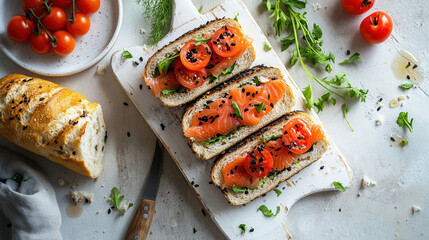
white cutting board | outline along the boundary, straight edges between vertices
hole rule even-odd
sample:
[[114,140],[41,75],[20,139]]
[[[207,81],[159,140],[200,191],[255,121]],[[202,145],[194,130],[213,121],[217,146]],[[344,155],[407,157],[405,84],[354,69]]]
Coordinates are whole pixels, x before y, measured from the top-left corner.
[[[231,239],[259,239],[263,237],[267,239],[285,239],[290,236],[287,231],[286,216],[288,211],[295,202],[310,194],[323,191],[335,190],[331,182],[337,181],[342,183],[344,187],[349,187],[352,182],[352,174],[330,135],[326,136],[331,144],[328,150],[321,159],[277,187],[283,192],[278,198],[274,191],[267,193],[265,197],[258,198],[245,206],[233,206],[228,203],[219,189],[210,183],[210,171],[214,161],[206,161],[196,158],[184,138],[181,126],[181,119],[184,112],[184,108],[166,108],[157,98],[153,96],[141,77],[147,60],[156,50],[174,40],[182,34],[211,20],[224,17],[233,18],[238,14],[238,20],[244,30],[245,34],[252,38],[257,58],[253,65],[263,64],[279,68],[288,77],[287,81],[298,101],[293,110],[304,110],[305,103],[300,90],[290,77],[285,67],[273,50],[265,52],[263,48],[264,42],[268,42],[261,30],[244,5],[238,0],[228,0],[207,12],[201,16],[190,0],[176,1],[173,16],[172,31],[159,43],[157,48],[142,46],[129,47],[125,49],[133,55],[133,59],[122,59],[122,50],[113,54],[111,61],[112,68],[115,76],[121,86],[139,110],[144,118],[167,149],[190,185],[194,188],[196,194],[215,223],[226,236]],[[256,209],[263,204],[274,211],[277,206],[281,206],[281,211],[276,217],[268,218]],[[241,235],[238,227],[240,223],[255,228],[254,232]],[[320,122],[314,111],[309,111],[311,115]],[[166,127],[162,131],[161,123]],[[137,60],[138,66],[132,62]],[[138,60],[143,56],[143,61]]]

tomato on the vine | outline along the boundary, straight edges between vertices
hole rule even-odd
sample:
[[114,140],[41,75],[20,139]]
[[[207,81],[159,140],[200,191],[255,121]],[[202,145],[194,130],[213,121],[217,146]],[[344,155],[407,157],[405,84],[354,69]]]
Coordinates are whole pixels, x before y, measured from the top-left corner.
[[70,6],[72,4],[72,0],[51,0],[51,2],[52,2],[54,6],[62,7],[63,8]]
[[100,6],[100,0],[76,0],[76,5],[80,12],[81,12],[85,14],[91,14],[97,12]]
[[62,8],[53,6],[50,14],[46,14],[41,18],[42,23],[46,29],[52,31],[56,31],[64,28],[66,24],[66,14],[64,10]]
[[[43,2],[43,0],[23,0],[23,9],[26,14],[28,12],[30,8],[35,8],[42,4]],[[41,16],[42,15],[44,11],[43,7],[40,7],[34,10],[34,11],[37,16]]]
[[207,77],[208,74],[206,69],[204,68],[198,71],[194,71],[190,70],[185,67],[180,59],[178,59],[175,64],[174,69],[177,80],[181,85],[187,88],[192,89],[196,88],[200,86],[206,81]]
[[381,11],[373,13],[367,17],[363,20],[360,26],[360,33],[363,39],[369,43],[376,44],[380,43],[384,41],[389,37],[391,33],[393,28],[393,24],[392,20],[389,15]]
[[268,150],[264,149],[263,146],[259,146],[258,148],[250,152],[246,157],[244,161],[244,167],[246,171],[247,171],[249,175],[255,178],[261,178],[267,176],[269,172],[270,172],[273,166],[273,158],[271,154]]
[[212,46],[212,50],[216,52],[219,56],[224,57],[231,57],[236,55],[240,51],[242,47],[241,34],[237,29],[231,26],[226,26],[219,29],[213,34],[210,44]]
[[26,17],[22,15],[17,15],[12,18],[9,22],[7,26],[7,33],[10,39],[16,42],[26,42],[29,38],[34,28],[34,23],[30,20],[26,19]]
[[90,27],[90,21],[88,17],[84,14],[80,13],[75,13],[75,22],[72,22],[68,21],[66,27],[68,32],[75,36],[82,36],[86,34],[89,31]]
[[39,35],[31,34],[30,39],[30,45],[34,52],[35,52],[38,54],[44,54],[49,53],[52,49],[51,39],[49,37],[47,33],[43,30],[41,30],[41,32]]
[[356,15],[362,14],[366,12],[370,9],[371,9],[374,4],[375,0],[342,0],[342,5],[343,7],[348,13]]
[[64,30],[61,30],[54,33],[53,36],[57,38],[57,41],[56,46],[53,51],[57,54],[61,56],[65,56],[69,54],[74,50],[75,44],[75,40],[73,36],[68,32]]
[[200,70],[204,68],[208,65],[212,53],[208,44],[204,43],[200,43],[199,45],[195,46],[196,42],[195,40],[192,40],[188,42],[181,48],[180,55],[180,59],[183,64],[187,69],[191,70],[196,71]]

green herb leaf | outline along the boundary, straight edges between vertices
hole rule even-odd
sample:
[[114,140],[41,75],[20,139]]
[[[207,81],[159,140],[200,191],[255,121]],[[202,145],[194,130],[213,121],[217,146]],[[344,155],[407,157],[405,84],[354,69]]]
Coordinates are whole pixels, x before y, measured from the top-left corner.
[[[293,44],[295,44],[295,36],[292,34],[291,34],[287,37],[285,37],[280,40],[281,44],[281,51],[285,51],[287,49]],[[292,63],[291,65],[293,65]]]
[[408,143],[408,141],[404,140],[402,140],[401,143],[402,146],[406,146]]
[[306,6],[307,0],[304,2],[305,1],[295,0],[285,0],[287,1],[282,1],[287,5],[288,5],[293,8],[304,9]]
[[195,39],[195,43],[196,41],[195,46],[201,45],[199,44],[203,43],[207,43],[213,38],[209,37],[211,38],[203,38],[199,37]]
[[306,102],[306,107],[307,109],[311,109],[314,104],[313,94],[312,92],[311,85],[306,86],[302,92],[305,98]]
[[221,135],[219,134],[209,139],[204,141],[204,142],[206,145],[210,145],[215,143],[223,139],[227,139],[238,131],[242,129],[242,126],[239,126],[238,128],[230,132],[225,135]]
[[164,95],[169,95],[177,93],[182,93],[186,92],[186,89],[182,88],[176,88],[172,89],[165,89],[160,92]]
[[10,179],[13,180],[19,184],[21,184],[23,181],[23,175],[20,173],[18,172]]
[[217,82],[219,77],[217,76],[215,76],[211,74],[209,75],[208,76],[208,77],[211,81],[216,83]]
[[231,189],[235,192],[243,192],[248,190],[248,188],[246,187],[241,187],[243,188],[232,186],[231,185]]
[[235,115],[242,120],[243,120],[243,116],[242,116],[239,108],[236,102],[234,101],[232,101],[232,107],[233,105]]
[[241,230],[241,234],[245,234],[245,232],[247,229],[246,225],[244,224],[240,224],[239,227]]
[[222,71],[221,74],[225,75],[230,74],[232,73],[234,69],[237,64],[237,62],[233,62],[235,63],[228,68]]
[[273,135],[271,136],[267,139],[266,140],[263,135],[262,139],[263,137],[263,143],[265,143],[273,140],[277,140],[277,139],[282,137],[282,135]]
[[155,1],[151,0],[137,0],[137,2],[142,4],[145,10],[144,14],[147,20],[151,21],[151,34],[148,40],[150,45],[155,45],[168,33],[172,16],[173,0],[159,0]]
[[318,40],[322,38],[323,33],[320,27],[314,23],[313,26],[313,28],[312,33],[315,39]]
[[132,54],[128,51],[126,50],[124,50],[122,54],[122,58],[133,58]]
[[314,105],[318,110],[318,114],[321,111],[323,111],[325,106],[325,103],[329,103],[329,102],[333,105],[337,104],[336,103],[336,99],[331,97],[331,93],[329,92],[320,97],[317,102],[314,103]]
[[258,114],[263,110],[265,110],[265,105],[263,102],[259,104],[254,104],[254,106]]
[[343,114],[344,118],[348,125],[351,130],[354,131],[349,122],[347,119],[346,115],[349,111],[349,108],[345,105],[347,104],[343,104],[342,106]]
[[257,211],[261,211],[264,215],[264,216],[269,217],[277,216],[280,211],[280,206],[277,206],[277,210],[275,215],[272,211],[273,210],[268,209],[265,205],[261,205],[257,210]]
[[277,195],[278,198],[282,193],[282,191],[278,189],[274,189],[274,190]]
[[357,53],[355,53],[348,59],[347,59],[340,63],[338,64],[342,65],[354,62],[355,61],[360,61],[358,62],[362,63],[362,59],[360,58],[360,54],[356,52]]
[[203,6],[202,4],[198,10],[199,13],[202,13],[203,7]]
[[266,1],[265,5],[268,11],[272,10],[271,9],[271,5],[272,6],[270,2],[270,0],[266,0],[265,3]]
[[300,162],[299,158],[297,161],[293,162],[293,165],[296,165],[300,163]]
[[260,86],[262,84],[259,80],[257,76],[256,76],[252,79],[253,83],[257,86]]
[[235,21],[239,21],[238,20],[239,13],[238,12],[234,18]]
[[23,182],[25,182],[32,178],[33,177],[30,177],[23,179]]
[[268,43],[266,42],[264,42],[264,50],[266,51],[270,51],[272,49]]
[[133,203],[129,203],[128,208],[128,209],[134,206],[134,204]]
[[413,118],[410,119],[412,120],[408,120],[408,112],[400,112],[400,113],[397,120],[397,124],[400,126],[405,126],[409,129],[412,134],[413,131],[413,125],[412,127],[413,122]]
[[332,183],[336,189],[342,192],[344,192],[347,190],[343,187],[342,183],[335,181]]
[[171,64],[178,58],[179,58],[180,54],[181,53],[176,53],[167,58],[160,61],[158,67],[161,73],[165,75],[167,75],[168,70]]
[[400,84],[399,86],[405,89],[409,89],[413,87],[414,85],[411,83],[403,83],[405,84]]
[[115,186],[113,189],[112,187],[111,193],[111,197],[109,199],[112,203],[114,207],[118,210],[120,210],[120,204],[122,201],[124,197],[124,195],[120,196],[119,195],[119,191]]

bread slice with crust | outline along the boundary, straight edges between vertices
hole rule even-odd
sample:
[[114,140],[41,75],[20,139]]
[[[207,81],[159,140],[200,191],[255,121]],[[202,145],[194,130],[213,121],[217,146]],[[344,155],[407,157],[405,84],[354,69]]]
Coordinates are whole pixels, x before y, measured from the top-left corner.
[[[222,172],[223,167],[227,164],[233,161],[263,144],[263,137],[268,138],[271,136],[281,134],[287,122],[295,118],[299,118],[305,121],[309,127],[316,124],[312,119],[310,115],[306,113],[297,111],[286,114],[265,128],[249,137],[232,148],[218,159],[214,165],[211,172],[211,176],[213,183],[217,186],[222,186],[224,182]],[[328,148],[329,143],[325,137],[313,144],[312,148],[307,152],[298,156],[299,162],[280,172],[271,179],[268,176],[258,189],[250,189],[244,192],[236,192],[230,189],[222,189],[223,194],[232,205],[240,205],[245,204],[270,191],[276,187],[279,184],[285,181],[300,171],[319,159]]]
[[[207,34],[212,35],[219,29],[227,25],[235,27],[239,31],[244,34],[243,30],[238,22],[232,19],[218,19],[207,23],[195,29],[191,30],[162,48],[155,53],[147,62],[143,76],[153,76],[154,73],[160,62],[174,54],[178,53],[181,49],[188,41],[193,40],[199,37],[203,38]],[[250,67],[256,57],[256,52],[251,44],[244,53],[239,57],[233,70],[230,74],[224,75],[221,74],[216,82],[212,81],[207,81],[199,87],[194,89],[190,89],[183,93],[177,93],[166,95],[161,94],[159,98],[166,106],[171,107],[180,106],[193,100],[210,89],[224,82],[238,73]]]
[[[263,116],[259,124],[251,126],[244,126],[226,139],[222,139],[215,143],[207,145],[204,141],[194,141],[193,139],[189,139],[192,150],[196,153],[197,156],[206,160],[210,159],[221,153],[238,142],[289,111],[295,105],[295,99],[289,86],[288,85],[286,92],[280,100],[275,104],[273,109],[267,114]],[[182,120],[182,128],[185,133],[192,125],[192,120],[194,115],[199,111],[203,109],[208,100],[215,100],[227,94],[231,90],[237,88],[242,84],[250,82],[255,77],[269,81],[280,79],[284,79],[284,77],[280,70],[276,68],[261,66],[257,66],[240,73],[226,83],[217,87],[200,98],[189,107],[185,113]]]

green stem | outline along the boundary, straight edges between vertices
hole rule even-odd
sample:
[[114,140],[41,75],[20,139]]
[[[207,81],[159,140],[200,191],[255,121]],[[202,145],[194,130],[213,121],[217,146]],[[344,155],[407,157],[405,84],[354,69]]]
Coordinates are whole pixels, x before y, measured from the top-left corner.
[[71,19],[67,19],[67,21],[69,21],[73,23],[76,21],[75,14],[76,10],[75,9],[75,0],[72,0],[72,17]]
[[57,42],[57,38],[51,35],[46,28],[45,28],[40,19],[45,15],[45,13],[43,14],[39,17],[34,13],[34,10],[35,8],[31,9],[28,10],[30,11],[28,11],[32,17],[33,17],[37,20],[37,24],[38,28],[36,32],[34,33],[38,33],[35,35],[40,35],[41,31],[40,30],[40,25],[47,34],[50,39],[53,48],[54,47],[55,49]]

